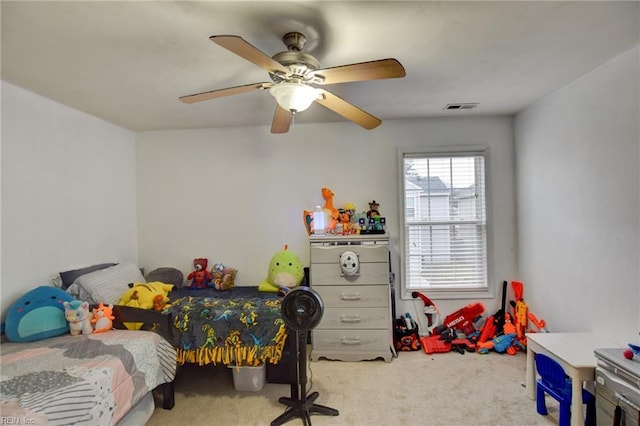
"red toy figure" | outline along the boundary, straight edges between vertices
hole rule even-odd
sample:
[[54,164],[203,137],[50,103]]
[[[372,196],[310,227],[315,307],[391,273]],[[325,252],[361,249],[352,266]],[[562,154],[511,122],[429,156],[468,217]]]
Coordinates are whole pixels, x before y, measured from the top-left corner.
[[198,258],[193,261],[195,271],[192,271],[186,278],[193,281],[189,289],[203,289],[207,287],[207,284],[212,280],[211,273],[207,269],[208,264],[208,260],[205,258]]

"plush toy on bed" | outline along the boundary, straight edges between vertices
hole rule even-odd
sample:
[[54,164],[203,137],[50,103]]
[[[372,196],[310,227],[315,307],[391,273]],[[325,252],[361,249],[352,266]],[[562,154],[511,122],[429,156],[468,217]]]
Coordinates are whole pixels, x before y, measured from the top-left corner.
[[93,332],[98,333],[105,332],[111,330],[113,326],[112,320],[116,318],[112,314],[113,305],[108,305],[106,306],[101,303],[100,302],[98,307],[93,309],[93,317],[91,321],[95,328]]
[[91,311],[89,307],[89,303],[85,301],[74,300],[70,302],[64,302],[63,304],[65,311],[65,316],[68,321],[71,335],[90,334],[94,331],[91,322]]
[[209,286],[222,291],[229,290],[233,288],[235,284],[235,277],[237,273],[236,269],[228,267],[221,263],[216,263],[213,267],[211,271],[212,281]]
[[122,296],[117,305],[121,305],[144,309],[153,309],[157,311],[163,310],[169,300],[168,294],[174,287],[174,285],[161,282],[149,282],[145,283],[137,283],[129,284],[129,289]]
[[269,267],[267,279],[260,283],[259,287],[259,291],[270,292],[278,292],[282,290],[287,290],[299,285],[302,281],[304,277],[304,268],[298,256],[293,252],[288,250],[288,246],[286,244],[284,249],[274,255],[271,260]]
[[190,273],[187,277],[188,280],[193,280],[189,288],[192,289],[201,289],[206,288],[211,280],[211,273],[207,270],[208,262],[207,258],[195,258],[193,264],[195,270]]
[[73,297],[62,289],[44,285],[29,291],[15,301],[7,311],[5,322],[5,331],[7,339],[12,342],[29,342],[69,333],[69,324],[65,317],[63,303],[72,301]]

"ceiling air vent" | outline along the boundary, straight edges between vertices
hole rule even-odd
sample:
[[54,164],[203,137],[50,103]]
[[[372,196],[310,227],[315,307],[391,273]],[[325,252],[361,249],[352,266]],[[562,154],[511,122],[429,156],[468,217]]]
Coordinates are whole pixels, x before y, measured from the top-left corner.
[[451,103],[453,104],[448,104],[442,109],[447,110],[468,110],[476,108],[478,105],[478,103]]

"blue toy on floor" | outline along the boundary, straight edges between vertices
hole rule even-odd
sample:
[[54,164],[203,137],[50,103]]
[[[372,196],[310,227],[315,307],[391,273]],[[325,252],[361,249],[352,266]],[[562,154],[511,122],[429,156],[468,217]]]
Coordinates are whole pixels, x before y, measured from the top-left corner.
[[[545,393],[547,393],[559,402],[559,426],[569,426],[570,422],[572,397],[572,381],[566,374],[561,365],[553,359],[543,354],[535,354],[536,369],[541,378],[537,382],[537,388],[536,401],[538,414],[544,415],[548,414],[545,401]],[[588,426],[595,426],[596,407],[594,395],[585,389],[582,389],[582,402],[587,405],[587,411],[585,424]]]

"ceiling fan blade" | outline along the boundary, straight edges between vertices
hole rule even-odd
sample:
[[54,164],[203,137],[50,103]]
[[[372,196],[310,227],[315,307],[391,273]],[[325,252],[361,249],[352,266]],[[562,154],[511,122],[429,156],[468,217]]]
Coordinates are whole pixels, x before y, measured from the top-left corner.
[[276,104],[276,109],[275,111],[271,129],[271,133],[277,134],[286,133],[289,131],[290,125],[292,121],[293,115],[290,111],[288,111]]
[[367,129],[373,129],[381,124],[381,120],[379,119],[332,93],[322,89],[317,90],[323,95],[317,99],[316,102],[355,123]]
[[205,92],[180,97],[179,99],[183,102],[189,104],[217,98],[240,94],[262,89],[265,89],[273,85],[267,81],[262,83],[255,83],[247,85],[239,86]]
[[272,73],[290,75],[290,70],[261,51],[240,37],[232,35],[221,35],[219,36],[211,36],[210,40],[237,55]]
[[353,64],[317,70],[312,73],[315,76],[325,77],[323,81],[317,81],[317,84],[331,84],[371,80],[405,77],[406,73],[404,68],[397,59],[390,58],[379,60]]

